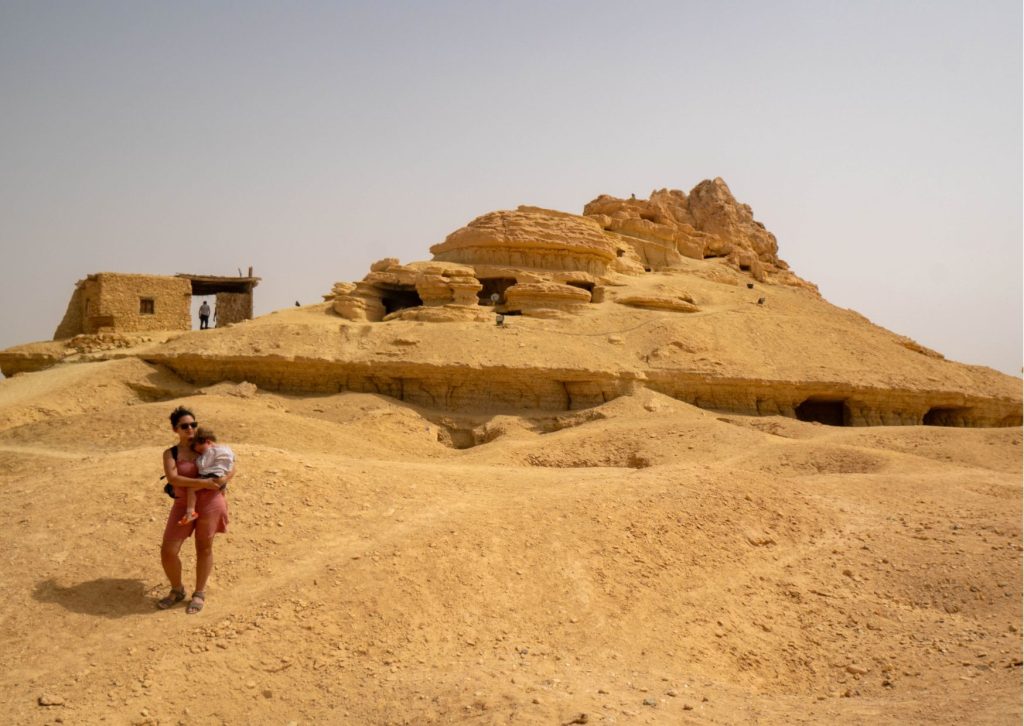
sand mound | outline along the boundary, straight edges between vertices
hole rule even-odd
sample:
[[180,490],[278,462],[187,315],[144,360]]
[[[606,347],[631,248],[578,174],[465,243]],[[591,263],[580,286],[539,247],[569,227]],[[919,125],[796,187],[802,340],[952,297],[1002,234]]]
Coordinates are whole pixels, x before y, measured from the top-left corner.
[[0,420],[0,430],[54,417],[101,413],[105,410],[147,401],[166,400],[190,393],[195,389],[162,367],[146,363],[134,358],[93,363],[62,365],[42,373],[25,373],[10,379],[0,380],[0,409],[5,413]]
[[[589,410],[537,416],[486,415],[459,420],[372,394],[290,397],[231,383],[174,400],[143,402],[130,384],[157,374],[135,360],[79,366],[74,381],[61,369],[4,382],[4,411],[49,409],[0,431],[0,514],[8,523],[6,604],[1,608],[0,685],[12,722],[191,722],[566,723],[584,712],[593,723],[735,722],[998,721],[1020,719],[1021,603],[1020,429],[836,428],[784,419],[722,416],[643,389]],[[239,454],[240,472],[230,494],[231,532],[220,539],[208,606],[199,617],[151,609],[164,587],[155,552],[168,502],[157,486],[160,450],[171,442],[165,414],[180,402],[219,430]],[[102,417],[68,400],[117,375],[120,401],[104,398]],[[487,439],[459,449],[450,438],[461,430]]]

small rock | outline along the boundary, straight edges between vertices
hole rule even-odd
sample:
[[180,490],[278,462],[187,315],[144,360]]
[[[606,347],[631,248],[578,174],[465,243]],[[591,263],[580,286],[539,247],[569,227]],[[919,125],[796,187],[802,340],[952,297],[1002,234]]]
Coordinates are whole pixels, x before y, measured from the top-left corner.
[[65,705],[65,699],[62,697],[54,694],[44,693],[38,697],[38,704],[45,707],[60,706]]
[[686,704],[683,704],[683,710],[688,711],[690,711],[694,710],[694,706],[688,703],[684,703]]
[[868,669],[862,667],[854,664],[851,664],[846,667],[846,671],[851,674],[858,675],[863,675],[867,673]]
[[273,696],[272,690],[268,689],[266,689],[262,691],[262,695],[267,699],[271,699]]
[[749,529],[744,532],[744,536],[748,543],[754,546],[767,546],[775,544],[775,540],[769,535],[759,530]]
[[651,707],[657,707],[657,701],[652,698],[645,698],[643,701],[643,705]]
[[670,689],[666,691],[666,695],[670,696],[671,697],[676,697],[678,696],[678,692],[674,689]]

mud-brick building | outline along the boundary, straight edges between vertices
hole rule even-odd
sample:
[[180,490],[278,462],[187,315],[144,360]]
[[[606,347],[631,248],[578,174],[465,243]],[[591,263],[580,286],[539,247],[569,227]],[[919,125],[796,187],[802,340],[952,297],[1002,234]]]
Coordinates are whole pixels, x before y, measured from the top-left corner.
[[193,295],[216,295],[216,325],[221,326],[251,318],[253,313],[252,292],[260,279],[252,276],[251,267],[248,276],[229,277],[183,274],[164,276],[106,272],[91,274],[77,283],[64,316],[54,334],[54,340],[66,339],[81,334],[120,332],[140,332],[156,330],[189,330],[192,326],[191,308]]

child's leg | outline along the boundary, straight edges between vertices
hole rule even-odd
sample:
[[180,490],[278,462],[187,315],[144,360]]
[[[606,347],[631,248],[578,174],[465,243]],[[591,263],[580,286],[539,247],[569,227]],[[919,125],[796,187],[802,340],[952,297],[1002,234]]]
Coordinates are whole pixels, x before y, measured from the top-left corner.
[[191,488],[187,490],[186,503],[186,510],[185,514],[179,522],[179,524],[185,525],[198,518],[195,512],[196,498],[196,494],[195,490]]

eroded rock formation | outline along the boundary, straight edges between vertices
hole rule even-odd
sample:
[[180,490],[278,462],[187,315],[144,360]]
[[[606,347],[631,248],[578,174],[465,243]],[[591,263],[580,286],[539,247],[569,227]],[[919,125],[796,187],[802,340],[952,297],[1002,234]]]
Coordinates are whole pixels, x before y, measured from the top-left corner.
[[403,311],[424,307],[449,307],[443,320],[472,319],[470,314],[460,314],[459,308],[475,308],[478,303],[478,293],[483,287],[475,277],[473,269],[467,266],[434,262],[418,262],[402,265],[396,258],[388,258],[372,264],[370,273],[359,283],[337,283],[327,298],[333,301],[333,308],[336,313],[349,320],[375,322],[402,315]]
[[[374,263],[368,276],[358,283],[339,283],[325,299],[333,301],[335,312],[349,320],[375,322],[395,317],[442,321],[471,319],[480,312],[460,309],[496,303],[496,310],[540,317],[581,312],[588,302],[601,302],[606,285],[615,284],[618,277],[683,267],[686,260],[708,261],[709,268],[694,272],[722,279],[721,264],[761,282],[786,284],[818,293],[816,287],[793,274],[779,257],[776,238],[754,219],[750,206],[737,202],[724,182],[718,178],[701,182],[689,194],[676,190],[654,191],[648,200],[624,199],[603,195],[585,205],[584,216],[529,206],[481,215],[431,248],[434,261],[403,264],[391,258]],[[692,303],[639,296],[623,304],[691,312],[697,309]],[[725,281],[737,285],[735,279],[724,274]],[[409,308],[425,308],[418,312],[405,312]],[[444,311],[428,310],[444,306]]]
[[521,205],[517,210],[491,212],[475,219],[466,226],[452,233],[441,243],[433,246],[430,250],[435,260],[455,262],[471,265],[491,265],[554,271],[583,271],[596,276],[604,275],[616,256],[615,247],[595,221],[577,215]]
[[754,218],[751,206],[737,202],[722,178],[700,182],[688,195],[682,191],[664,189],[652,192],[649,199],[620,199],[605,194],[585,205],[584,214],[593,219],[605,230],[621,237],[623,242],[631,244],[647,270],[656,270],[674,266],[684,257],[698,260],[721,258],[740,271],[747,272],[758,281],[765,282],[770,278],[775,281],[816,291],[815,287],[790,272],[787,264],[778,257],[778,244],[773,234]]
[[[479,306],[493,306],[497,311],[540,317],[577,312],[594,298],[595,287],[613,271],[625,271],[618,261],[615,244],[594,221],[580,216],[532,207],[521,207],[513,211],[495,212],[479,217],[432,248],[434,261],[404,264],[392,258],[374,263],[369,274],[359,283],[338,283],[327,297],[336,313],[349,320],[373,322],[395,318],[440,321],[473,319],[480,314]],[[429,309],[444,306],[444,312]]]

